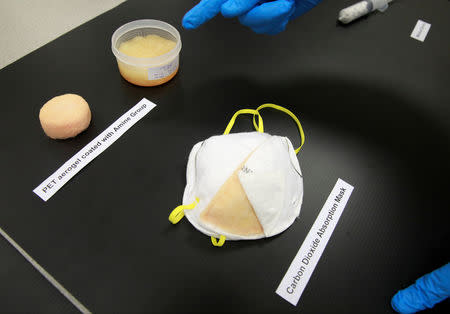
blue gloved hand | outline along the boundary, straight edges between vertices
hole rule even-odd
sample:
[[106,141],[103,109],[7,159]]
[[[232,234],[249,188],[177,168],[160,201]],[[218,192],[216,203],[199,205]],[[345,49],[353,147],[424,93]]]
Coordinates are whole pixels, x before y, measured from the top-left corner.
[[427,308],[431,308],[436,304],[442,301],[450,296],[450,263],[447,264],[416,280],[416,283],[396,293],[392,299],[391,304],[394,310],[400,313],[415,313]]
[[247,26],[257,33],[276,34],[284,30],[287,24],[291,19],[295,18],[308,11],[322,0],[276,0],[272,1],[264,0],[203,0],[193,8],[184,16],[182,24],[184,28],[191,29],[196,28],[221,12],[223,16],[228,18],[239,17],[241,24]]

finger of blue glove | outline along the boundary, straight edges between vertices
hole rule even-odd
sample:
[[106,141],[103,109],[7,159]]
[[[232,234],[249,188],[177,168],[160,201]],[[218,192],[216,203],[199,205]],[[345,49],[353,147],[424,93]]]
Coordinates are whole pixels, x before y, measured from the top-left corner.
[[275,35],[285,30],[286,26],[289,21],[288,19],[285,19],[278,23],[270,24],[269,24],[252,27],[251,26],[252,31],[253,31],[258,34],[262,34]]
[[322,1],[320,0],[296,0],[296,8],[294,12],[291,16],[290,18],[291,20],[305,13],[310,10],[314,7],[319,3]]
[[239,16],[247,12],[255,6],[261,0],[228,0],[223,4],[221,8],[221,12],[224,17],[230,18],[234,17]]
[[415,284],[397,292],[392,299],[391,302],[393,309],[400,313],[415,313],[427,308],[431,308],[438,303],[450,296],[450,263],[449,263],[424,276],[416,280]]
[[251,28],[256,28],[264,26],[262,25],[267,25],[267,28],[272,28],[280,23],[285,20],[288,20],[290,16],[295,8],[293,0],[279,0],[275,1],[264,3],[255,7],[248,12],[240,16],[239,19],[242,24]]
[[187,29],[194,29],[216,16],[220,12],[222,4],[227,0],[203,0],[195,6],[189,11],[184,15],[182,22],[182,26]]

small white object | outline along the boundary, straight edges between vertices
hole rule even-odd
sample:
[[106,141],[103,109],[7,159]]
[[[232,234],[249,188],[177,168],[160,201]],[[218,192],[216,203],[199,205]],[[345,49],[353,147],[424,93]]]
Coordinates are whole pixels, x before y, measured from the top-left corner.
[[350,197],[354,187],[339,178],[333,189],[320,212],[289,268],[275,292],[292,305],[296,306],[329,240]]
[[432,25],[419,19],[416,24],[410,36],[411,37],[422,42],[424,42],[425,39]]
[[339,16],[338,18],[341,23],[347,24],[367,14],[376,10],[383,12],[388,8],[388,4],[394,0],[365,0],[357,3],[344,9],[339,12]]

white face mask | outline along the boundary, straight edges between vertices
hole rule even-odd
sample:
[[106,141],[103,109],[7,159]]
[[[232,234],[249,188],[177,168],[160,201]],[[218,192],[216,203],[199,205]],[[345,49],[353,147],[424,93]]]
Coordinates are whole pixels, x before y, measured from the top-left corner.
[[[190,152],[187,168],[187,183],[183,197],[183,204],[174,209],[168,219],[175,224],[185,215],[192,225],[198,230],[211,237],[213,245],[221,247],[226,240],[248,240],[274,236],[286,230],[299,215],[303,196],[303,180],[296,154],[304,143],[304,134],[300,123],[293,113],[282,107],[271,104],[264,104],[255,110],[245,109],[237,111],[226,128],[224,135],[214,136],[196,144]],[[288,138],[263,133],[263,121],[258,111],[267,107],[278,109],[290,115],[298,125],[301,137],[301,146],[295,150]],[[229,134],[237,116],[242,113],[249,113],[258,116],[258,124],[253,120],[257,132]]]

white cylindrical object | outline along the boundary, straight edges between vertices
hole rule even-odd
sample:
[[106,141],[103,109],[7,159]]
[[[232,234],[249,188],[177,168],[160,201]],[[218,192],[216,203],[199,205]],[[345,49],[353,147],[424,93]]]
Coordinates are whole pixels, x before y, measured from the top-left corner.
[[339,13],[339,18],[338,16],[339,21],[345,24],[349,23],[352,21],[369,13],[372,11],[372,6],[371,2],[365,0],[357,3],[344,9],[342,9]]
[[365,0],[357,3],[344,9],[339,12],[338,20],[345,24],[352,22],[352,21],[361,17],[375,10],[384,11],[388,8],[388,3],[393,0]]

